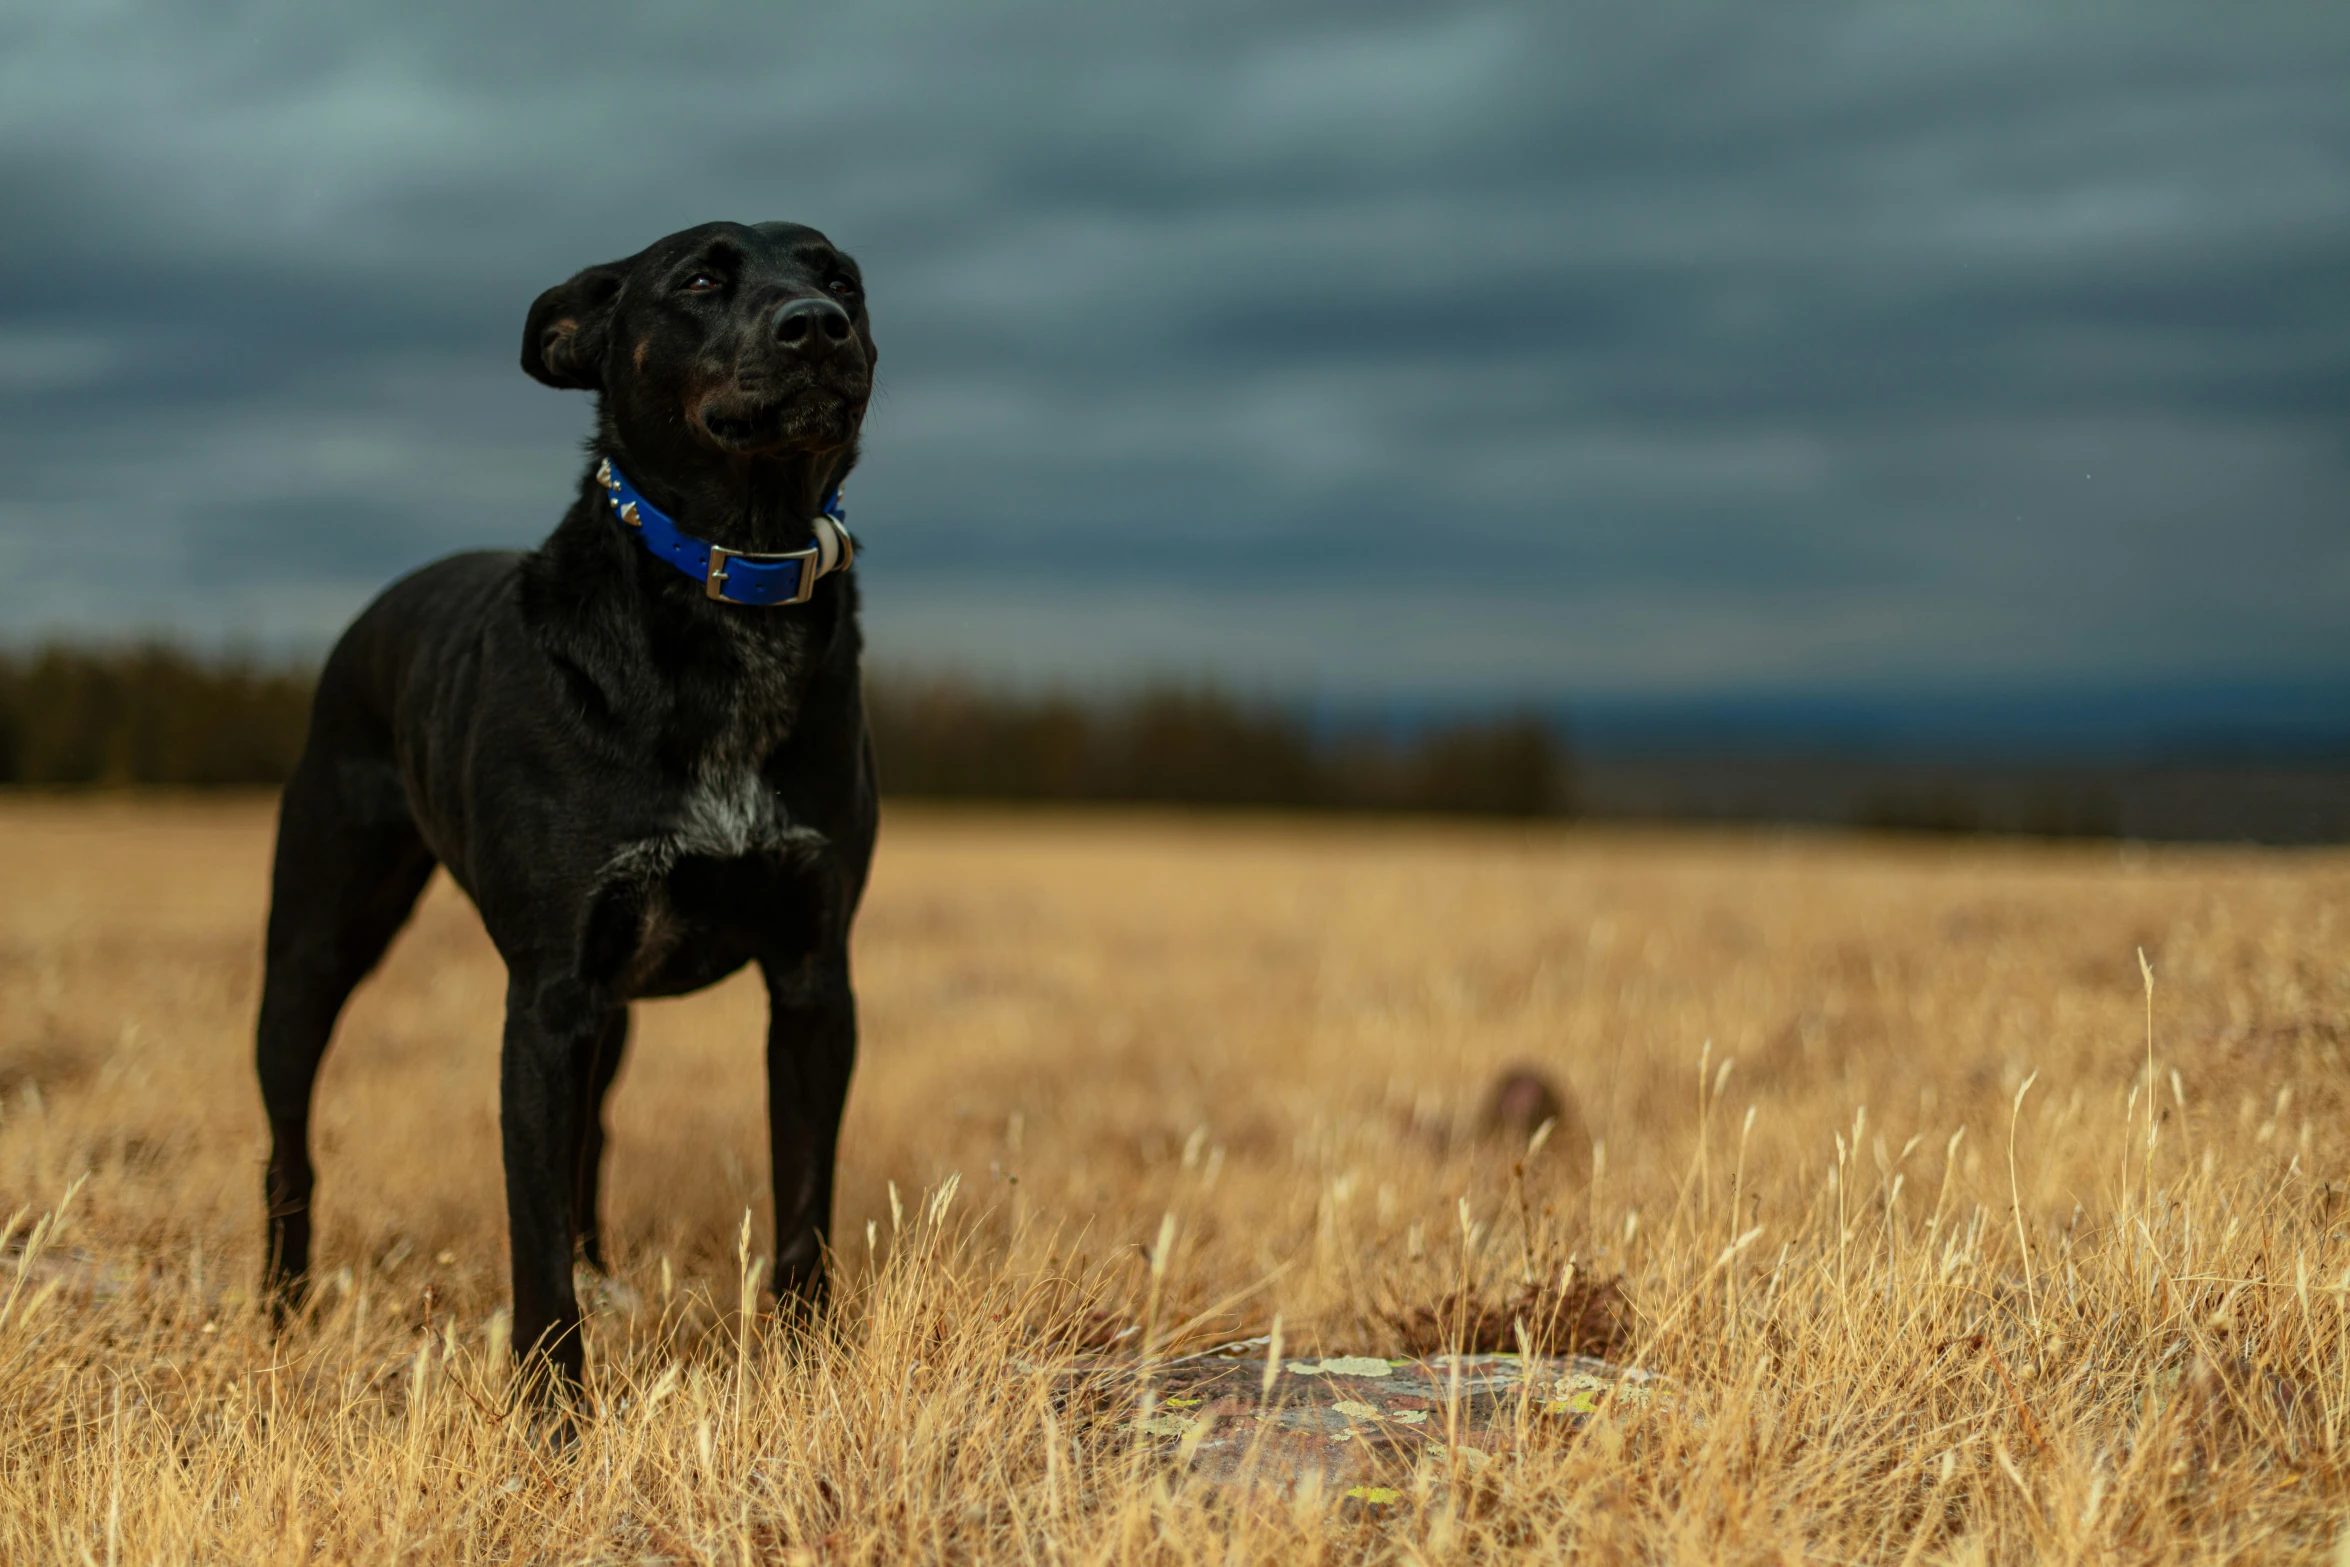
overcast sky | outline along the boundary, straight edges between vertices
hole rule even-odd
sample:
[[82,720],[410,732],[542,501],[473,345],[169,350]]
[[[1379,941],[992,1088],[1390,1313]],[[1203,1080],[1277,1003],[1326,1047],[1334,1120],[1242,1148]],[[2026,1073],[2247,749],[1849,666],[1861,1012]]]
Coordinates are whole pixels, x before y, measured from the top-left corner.
[[875,653],[883,662],[1065,681],[1208,672],[1284,694],[1490,696],[2350,679],[2350,7],[2309,4],[1547,4],[1499,7],[858,5],[832,17],[770,4],[252,6],[0,3],[0,636],[166,629],[317,648],[380,584],[441,552],[540,538],[566,501],[590,409],[515,368],[522,315],[541,287],[711,217],[811,222],[862,260],[872,297],[883,380],[850,501]]

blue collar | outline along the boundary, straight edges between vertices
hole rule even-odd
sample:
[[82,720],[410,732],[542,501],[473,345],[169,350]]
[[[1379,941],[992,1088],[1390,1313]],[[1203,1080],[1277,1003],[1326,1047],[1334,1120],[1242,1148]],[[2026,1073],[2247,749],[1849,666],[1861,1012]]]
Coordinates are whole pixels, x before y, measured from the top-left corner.
[[608,459],[600,462],[594,476],[607,492],[607,505],[654,556],[701,583],[708,598],[725,603],[764,607],[806,603],[822,576],[851,569],[856,545],[846,528],[838,486],[827,492],[813,521],[816,542],[808,549],[774,554],[745,553],[709,544],[682,531],[673,520],[646,501]]

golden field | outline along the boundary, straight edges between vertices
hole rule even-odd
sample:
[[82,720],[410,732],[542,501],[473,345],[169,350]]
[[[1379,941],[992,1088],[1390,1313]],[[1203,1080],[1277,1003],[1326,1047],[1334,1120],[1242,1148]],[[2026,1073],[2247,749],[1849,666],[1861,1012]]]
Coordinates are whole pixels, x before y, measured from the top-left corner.
[[[855,951],[865,1043],[843,1138],[835,1314],[814,1342],[737,1313],[744,1262],[766,1248],[759,991],[748,981],[645,1007],[615,1099],[606,1204],[622,1285],[591,1325],[592,1417],[566,1449],[507,1408],[500,1342],[504,1244],[494,1096],[502,972],[463,899],[441,883],[345,1017],[319,1089],[318,1308],[281,1340],[252,1314],[264,1132],[248,1063],[272,812],[263,800],[19,799],[0,806],[0,1209],[20,1209],[0,1271],[0,1562],[1463,1561],[1513,1556],[1694,1561],[2333,1560],[2350,1514],[2349,855],[1111,815],[890,812]],[[1423,1471],[1376,1511],[1305,1493],[1219,1491],[1113,1441],[1073,1445],[1026,1368],[1077,1338],[1161,1351],[1282,1327],[1294,1354],[1399,1353],[1412,1312],[1572,1270],[1623,1281],[1623,1358],[1668,1377],[1673,1396],[1529,1440],[1469,1479]],[[1538,1062],[1579,1099],[1594,1148],[1556,1134],[1534,1158],[1473,1135],[1477,1101],[1502,1066]]]

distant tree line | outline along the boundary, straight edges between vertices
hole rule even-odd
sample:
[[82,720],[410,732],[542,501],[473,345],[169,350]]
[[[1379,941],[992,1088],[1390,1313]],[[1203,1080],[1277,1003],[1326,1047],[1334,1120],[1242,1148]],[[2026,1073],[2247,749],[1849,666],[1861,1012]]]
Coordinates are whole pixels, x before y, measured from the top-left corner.
[[250,786],[283,781],[301,752],[313,679],[306,670],[236,657],[206,658],[161,643],[124,648],[45,647],[27,654],[0,654],[0,781],[45,786],[132,785]]
[[[1247,702],[1210,686],[1157,687],[1103,699],[1021,695],[954,681],[880,677],[868,683],[868,702],[883,788],[892,795],[943,799],[1124,802],[1310,809],[1425,811],[1516,816],[1562,815],[1574,807],[1571,771],[1563,738],[1548,720],[1524,714],[1446,724],[1406,733],[1321,727],[1276,704]],[[124,648],[53,646],[0,657],[0,783],[46,786],[230,786],[280,783],[300,755],[313,681],[310,670],[243,657],[206,657],[159,642]]]
[[1058,801],[1118,801],[1311,809],[1421,811],[1514,816],[1565,815],[1573,810],[1572,774],[1563,736],[1547,719],[1526,713],[1451,723],[1405,733],[1315,726],[1282,706],[1244,701],[1211,686],[1155,686],[1111,700],[1005,694],[960,682],[896,679],[869,683],[868,708],[884,791],[918,797]]

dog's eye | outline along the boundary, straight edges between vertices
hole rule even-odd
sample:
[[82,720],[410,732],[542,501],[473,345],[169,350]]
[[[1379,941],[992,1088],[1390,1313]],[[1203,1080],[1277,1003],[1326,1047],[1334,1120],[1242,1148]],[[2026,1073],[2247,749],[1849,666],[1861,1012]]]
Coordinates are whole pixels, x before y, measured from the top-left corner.
[[845,299],[854,297],[859,291],[856,283],[845,277],[833,279],[827,286],[829,291],[837,297]]
[[682,291],[697,293],[716,290],[721,286],[720,281],[714,274],[704,271],[691,274],[682,285]]

